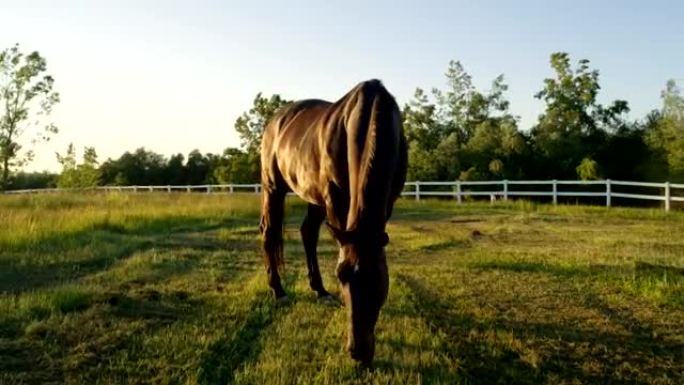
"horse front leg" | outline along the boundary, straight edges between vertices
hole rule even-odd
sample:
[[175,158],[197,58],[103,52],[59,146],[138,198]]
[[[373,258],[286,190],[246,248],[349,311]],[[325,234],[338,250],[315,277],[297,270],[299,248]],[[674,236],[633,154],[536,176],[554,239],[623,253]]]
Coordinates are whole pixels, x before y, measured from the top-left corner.
[[263,188],[262,197],[262,206],[261,213],[260,230],[262,237],[262,249],[265,260],[268,284],[272,289],[277,300],[284,300],[288,297],[282,286],[278,269],[283,263],[283,227],[284,215],[285,193],[276,189]]
[[319,233],[320,227],[324,220],[326,215],[326,211],[324,207],[317,206],[309,203],[307,214],[300,228],[300,232],[303,242],[306,256],[308,271],[309,282],[312,290],[316,291],[319,298],[328,298],[332,296],[325,290],[322,280],[319,268],[317,254],[317,245],[319,237]]

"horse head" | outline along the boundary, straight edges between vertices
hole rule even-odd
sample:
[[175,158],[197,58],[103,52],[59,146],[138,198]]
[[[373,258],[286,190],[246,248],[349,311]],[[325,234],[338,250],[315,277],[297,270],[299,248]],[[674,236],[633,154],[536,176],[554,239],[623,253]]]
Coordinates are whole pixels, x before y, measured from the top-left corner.
[[375,348],[375,327],[380,310],[387,298],[389,283],[387,264],[384,248],[389,242],[388,234],[383,231],[377,231],[341,230],[329,224],[327,224],[340,248],[336,272],[340,285],[342,297],[348,313],[348,329],[347,348],[352,358],[367,364],[373,360]]

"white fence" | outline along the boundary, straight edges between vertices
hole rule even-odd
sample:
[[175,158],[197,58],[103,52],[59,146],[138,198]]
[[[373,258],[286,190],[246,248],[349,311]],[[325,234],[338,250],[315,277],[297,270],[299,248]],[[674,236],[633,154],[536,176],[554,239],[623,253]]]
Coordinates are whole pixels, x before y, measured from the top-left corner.
[[[461,204],[464,197],[479,196],[489,197],[492,201],[498,199],[506,200],[510,197],[550,197],[553,204],[557,204],[559,197],[570,198],[599,197],[603,199],[607,207],[611,206],[613,198],[659,201],[664,202],[664,209],[669,211],[673,202],[684,202],[684,184],[618,181],[612,180],[590,181],[558,180],[526,181],[503,180],[501,181],[421,181],[407,182],[402,195],[420,200],[424,196],[451,197]],[[24,194],[74,191],[137,192],[153,191],[172,192],[196,192],[209,193],[260,192],[260,184],[223,184],[225,185],[159,186],[102,186],[84,189],[39,189],[6,191],[5,194]],[[645,188],[658,193],[657,195],[643,194]],[[638,188],[639,192],[629,192],[629,188]]]
[[[640,200],[663,201],[666,212],[670,210],[672,202],[684,202],[684,184],[618,181],[608,179],[596,181],[555,180],[533,181],[514,181],[510,180],[494,181],[465,181],[443,182],[407,182],[406,186],[413,186],[413,191],[403,191],[403,195],[413,196],[416,200],[420,200],[421,196],[433,196],[452,197],[460,203],[463,197],[470,196],[488,196],[491,200],[500,199],[506,200],[510,197],[550,197],[553,204],[557,204],[559,197],[575,198],[592,197],[603,198],[607,207],[611,207],[613,198],[620,198]],[[658,189],[660,194],[655,195],[626,192],[624,187]],[[453,191],[444,191],[443,186],[451,187]],[[486,190],[472,189],[472,187],[481,188],[486,185]],[[441,191],[435,191],[434,187],[442,187]],[[594,191],[576,191],[580,188]],[[534,186],[542,186],[537,189],[529,190]]]

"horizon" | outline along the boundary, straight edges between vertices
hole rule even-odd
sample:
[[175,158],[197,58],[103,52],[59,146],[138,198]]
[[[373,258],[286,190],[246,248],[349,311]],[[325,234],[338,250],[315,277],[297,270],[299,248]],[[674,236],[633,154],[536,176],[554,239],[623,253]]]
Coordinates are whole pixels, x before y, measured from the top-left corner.
[[548,59],[553,52],[568,52],[574,66],[581,58],[590,60],[590,67],[600,72],[599,102],[606,104],[616,99],[626,100],[630,107],[629,120],[640,120],[650,111],[661,107],[660,93],[669,79],[683,79],[684,45],[680,20],[684,5],[657,1],[645,5],[636,1],[596,4],[583,0],[572,4],[529,1],[514,4],[492,1],[482,4],[380,2],[370,5],[352,1],[342,4],[299,3],[286,7],[273,1],[236,7],[213,1],[159,4],[126,0],[113,5],[92,4],[84,0],[53,4],[47,1],[9,2],[0,18],[0,50],[19,44],[22,52],[39,51],[45,58],[61,99],[50,118],[61,130],[49,143],[34,146],[37,156],[24,171],[60,170],[54,152],[63,153],[70,142],[76,146],[79,158],[85,146],[95,147],[100,162],[142,147],[166,156],[193,151],[220,153],[227,147],[239,147],[239,139],[233,127],[236,118],[251,107],[255,94],[278,94],[287,99],[317,98],[336,100],[359,82],[370,78],[380,78],[402,107],[410,100],[416,87],[445,89],[445,72],[450,60],[461,61],[479,91],[487,90],[493,78],[503,73],[508,87],[509,113],[520,117],[519,128],[525,132],[533,125],[545,105],[533,95],[542,88],[544,79],[553,75]]

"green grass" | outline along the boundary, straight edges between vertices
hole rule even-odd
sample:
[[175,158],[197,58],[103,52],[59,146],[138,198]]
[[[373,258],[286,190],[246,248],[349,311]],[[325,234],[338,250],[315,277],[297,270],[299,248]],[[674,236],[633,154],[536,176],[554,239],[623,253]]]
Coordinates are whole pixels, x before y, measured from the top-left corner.
[[[378,322],[375,368],[362,369],[349,359],[343,348],[346,315],[342,307],[318,302],[308,288],[306,267],[298,230],[305,206],[294,198],[288,204],[284,282],[293,300],[288,305],[276,306],[268,289],[259,249],[257,195],[158,194],[0,196],[0,384],[265,384],[513,384],[635,383],[640,384],[684,384],[684,214],[657,210],[537,205],[526,202],[488,204],[401,200],[389,225],[390,295]],[[337,250],[329,235],[323,230],[318,253],[327,288],[338,293],[333,273]]]

